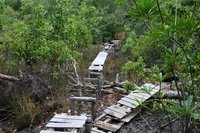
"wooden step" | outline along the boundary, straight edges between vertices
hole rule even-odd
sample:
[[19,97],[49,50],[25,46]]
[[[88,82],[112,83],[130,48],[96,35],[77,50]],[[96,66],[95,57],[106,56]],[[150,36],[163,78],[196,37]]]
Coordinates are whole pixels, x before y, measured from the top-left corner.
[[72,133],[70,132],[62,131],[64,132],[60,131],[55,131],[45,130],[41,130],[40,133]]
[[58,122],[63,123],[80,123],[84,124],[85,122],[85,120],[76,120],[70,119],[60,118],[54,117],[49,121],[51,122],[60,123]]
[[57,114],[53,117],[56,118],[68,119],[71,120],[69,119],[76,120],[87,120],[87,117],[85,116],[77,116],[71,115],[67,115],[63,113],[61,114]]
[[82,123],[54,123],[50,122],[45,126],[48,128],[83,128],[84,124]]

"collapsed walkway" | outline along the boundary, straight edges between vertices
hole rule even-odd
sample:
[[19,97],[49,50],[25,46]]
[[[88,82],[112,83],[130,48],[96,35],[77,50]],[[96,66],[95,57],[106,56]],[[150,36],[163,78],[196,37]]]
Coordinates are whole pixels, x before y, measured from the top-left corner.
[[159,91],[159,87],[151,84],[146,83],[139,89],[130,92],[130,94],[120,99],[117,103],[117,104],[111,106],[104,110],[104,113],[97,118],[96,119],[94,125],[94,126],[92,129],[92,133],[100,133],[115,132],[121,128],[124,124],[130,122],[130,120],[134,118],[140,111],[140,109],[139,105],[140,105],[152,96]]

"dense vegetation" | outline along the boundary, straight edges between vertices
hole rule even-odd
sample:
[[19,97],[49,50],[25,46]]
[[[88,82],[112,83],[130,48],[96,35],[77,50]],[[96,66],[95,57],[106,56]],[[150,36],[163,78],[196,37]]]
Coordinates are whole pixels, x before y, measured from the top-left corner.
[[[200,77],[200,49],[199,45],[200,23],[199,19],[200,15],[200,2],[197,0],[171,0],[167,1],[151,0],[133,0],[132,5],[129,11],[134,24],[134,30],[130,29],[129,35],[124,46],[124,51],[129,57],[130,61],[125,64],[124,71],[129,73],[134,78],[136,72],[136,79],[142,82],[149,81],[149,76],[153,77],[154,81],[162,82],[164,80],[170,80],[183,99],[178,101],[170,100],[159,100],[159,102],[154,102],[156,108],[161,109],[168,114],[178,117],[182,123],[182,132],[194,132],[198,120],[200,120],[200,114],[199,110],[200,104],[199,100],[200,88],[199,89],[200,83],[199,81]],[[157,70],[157,66],[161,71],[157,71],[157,76],[152,76],[151,72]],[[162,93],[161,95],[158,97],[162,97]]]
[[[200,114],[200,87],[200,48],[199,44],[200,40],[200,2],[197,0],[170,0],[166,1],[154,0],[103,0],[99,1],[95,0],[0,0],[0,63],[1,73],[13,75],[25,75],[29,74],[39,76],[53,86],[59,83],[52,82],[59,77],[64,78],[66,80],[71,72],[77,71],[76,68],[81,60],[86,60],[83,54],[92,55],[84,52],[94,51],[95,46],[103,42],[116,38],[117,34],[126,33],[127,37],[122,50],[127,58],[127,62],[121,67],[121,71],[130,81],[140,85],[145,82],[152,82],[160,84],[161,82],[169,80],[182,99],[176,100],[163,99],[161,92],[158,96],[159,101],[154,103],[152,111],[159,110],[163,110],[166,114],[176,116],[182,123],[182,132],[186,133],[193,130],[199,126]],[[12,113],[13,118],[18,119],[24,116],[27,120],[20,127],[26,126],[31,124],[35,116],[42,112],[42,110],[39,104],[26,96],[15,96],[14,100],[16,104],[10,105],[8,113]],[[63,91],[52,90],[54,95],[63,95]],[[16,110],[11,110],[17,105],[26,107]],[[28,115],[25,113],[27,109],[31,110]],[[39,112],[35,115],[34,112]]]

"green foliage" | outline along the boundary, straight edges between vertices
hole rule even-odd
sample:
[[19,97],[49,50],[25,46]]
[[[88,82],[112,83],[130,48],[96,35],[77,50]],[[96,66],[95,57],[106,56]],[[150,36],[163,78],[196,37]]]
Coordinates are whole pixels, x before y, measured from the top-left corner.
[[20,64],[32,67],[38,64],[43,61],[47,61],[51,64],[64,64],[68,62],[73,59],[80,59],[83,49],[91,45],[93,40],[95,36],[98,31],[96,29],[102,17],[98,17],[98,10],[87,0],[83,1],[77,0],[76,1],[70,0],[61,1],[61,0],[47,2],[43,0],[39,1],[35,1],[31,0],[27,1],[21,0],[20,3],[20,11],[16,10],[16,11],[8,6],[13,6],[19,1],[4,1],[8,5],[0,15],[0,18],[2,27],[0,41],[6,47],[1,47],[0,51],[6,53],[6,55],[2,53],[3,56],[9,55],[9,60],[13,60],[13,64],[14,63]]
[[5,0],[5,4],[10,6],[11,7],[15,10],[17,11],[20,10],[21,5],[21,1],[19,0]]
[[131,90],[132,91],[136,89],[135,84],[132,82],[125,82],[127,83],[123,84],[123,88],[125,88],[127,90]]
[[[199,43],[200,25],[199,21],[200,9],[200,5],[199,1],[184,0],[177,3],[171,0],[169,1],[165,1],[153,0],[149,1],[141,0],[134,0],[130,12],[133,22],[136,26],[131,33],[134,33],[138,36],[136,37],[131,34],[129,34],[127,42],[124,47],[124,51],[129,57],[130,61],[134,61],[138,57],[143,57],[144,61],[149,64],[149,62],[156,64],[162,69],[163,73],[169,77],[178,78],[176,79],[171,79],[174,80],[175,87],[178,92],[182,96],[183,100],[179,100],[179,102],[175,102],[171,103],[170,100],[162,100],[162,93],[158,96],[159,102],[154,102],[154,108],[160,109],[168,114],[172,114],[177,116],[181,118],[182,124],[182,132],[188,132],[192,127],[196,121],[199,117],[199,100],[198,98],[200,93],[198,78],[199,80],[199,64],[200,58],[196,58],[199,56],[199,48],[198,41]],[[152,75],[156,81],[158,81],[161,87],[161,83],[166,77],[157,73],[158,76]],[[126,70],[131,70],[136,67],[133,67],[132,63],[128,63]],[[131,71],[130,75],[135,73],[137,71]],[[127,52],[128,47],[131,52]],[[147,79],[150,80],[151,78]]]
[[145,65],[142,58],[138,58],[137,62],[128,61],[122,68],[122,72],[126,73],[126,74],[128,77],[128,79],[132,80],[137,83],[139,83],[141,79],[142,80],[144,78],[146,70]]
[[155,65],[151,67],[147,68],[147,67],[142,58],[143,57],[140,57],[136,60],[138,61],[132,62],[134,61],[129,61],[123,65],[122,70],[123,73],[125,73],[129,80],[133,80],[136,84],[140,84],[146,81],[155,81],[156,77],[156,76],[159,72],[160,71],[158,66]]
[[189,96],[185,101],[183,101],[182,105],[181,105],[175,101],[168,101],[169,105],[171,105],[167,108],[167,112],[168,111],[173,114],[175,115],[186,117],[188,116],[193,117],[193,115],[196,116],[198,116],[194,114],[198,113],[197,110],[199,109],[200,105],[199,101],[198,103],[193,101],[193,96]]
[[156,10],[156,1],[154,0],[147,0],[149,1],[145,0],[141,0],[139,1],[136,3],[135,3],[136,5],[132,7],[131,11],[130,9],[130,14],[131,14],[133,19],[135,20],[142,19],[148,19],[148,21],[151,17],[151,16],[155,14]]
[[132,33],[129,33],[129,35],[125,42],[125,43],[122,48],[122,52],[126,54],[128,56],[132,58],[133,58],[139,54],[136,53],[140,51],[137,51],[138,40],[136,34],[134,32],[130,32]]
[[200,108],[199,110],[200,106],[200,102],[195,102],[192,95],[190,96],[186,99],[186,100],[181,103],[181,104],[175,101],[168,101],[168,105],[169,104],[166,108],[169,113],[174,115],[178,117],[181,117],[183,120],[182,125],[183,123],[184,128],[181,130],[184,132],[188,132],[192,130],[193,130],[191,126],[192,123],[193,125],[193,121],[191,120],[200,120],[200,116],[199,114]]
[[116,38],[115,35],[119,32],[123,32],[125,27],[125,25],[129,25],[130,16],[128,13],[128,7],[130,7],[130,1],[128,1],[125,3],[121,2],[117,2],[114,0],[107,0],[95,1],[95,0],[92,2],[99,11],[99,14],[102,18],[99,25],[98,26],[99,31],[97,41],[99,41],[99,39],[105,41],[107,41],[111,39]]

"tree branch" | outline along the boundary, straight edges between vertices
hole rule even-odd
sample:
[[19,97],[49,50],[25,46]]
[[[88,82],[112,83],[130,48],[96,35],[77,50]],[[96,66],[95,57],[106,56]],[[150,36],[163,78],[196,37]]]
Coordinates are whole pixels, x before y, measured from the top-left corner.
[[3,74],[0,73],[0,78],[7,80],[16,81],[20,80],[16,77]]

